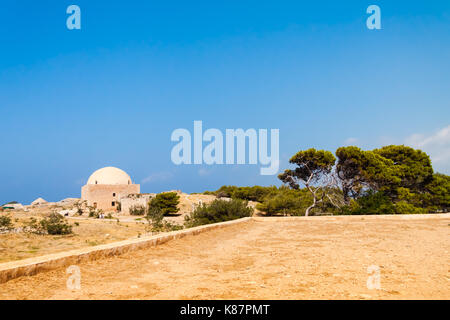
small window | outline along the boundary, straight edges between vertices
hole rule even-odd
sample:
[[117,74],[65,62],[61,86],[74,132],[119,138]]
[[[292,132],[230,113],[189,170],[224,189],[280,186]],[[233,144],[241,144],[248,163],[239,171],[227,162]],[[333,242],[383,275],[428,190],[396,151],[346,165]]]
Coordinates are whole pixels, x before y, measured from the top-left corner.
[[116,193],[113,193],[113,197],[117,196],[116,195]]
[[97,181],[95,181],[95,184],[97,184]]
[[112,204],[113,208],[115,205],[115,201],[113,201]]

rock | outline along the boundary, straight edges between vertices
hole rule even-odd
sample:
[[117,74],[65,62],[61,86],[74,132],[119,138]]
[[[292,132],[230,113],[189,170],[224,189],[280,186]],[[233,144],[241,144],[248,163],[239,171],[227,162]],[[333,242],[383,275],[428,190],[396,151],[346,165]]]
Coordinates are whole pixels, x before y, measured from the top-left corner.
[[44,205],[48,203],[47,201],[42,198],[38,198],[32,202],[31,205],[33,206]]

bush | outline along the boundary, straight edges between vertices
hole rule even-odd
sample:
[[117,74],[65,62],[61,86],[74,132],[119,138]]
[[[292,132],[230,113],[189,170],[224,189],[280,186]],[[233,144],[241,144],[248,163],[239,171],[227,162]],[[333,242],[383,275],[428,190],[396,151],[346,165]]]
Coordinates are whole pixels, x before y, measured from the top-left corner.
[[84,206],[86,202],[84,201],[76,201],[74,205],[74,206],[76,209],[76,213],[80,216],[84,215],[83,214],[83,204]]
[[203,194],[213,194],[220,198],[225,198],[223,197],[229,198],[240,199],[250,201],[255,201],[259,202],[263,201],[264,197],[275,190],[277,190],[277,188],[273,186],[269,187],[256,186],[250,187],[225,186],[224,186],[223,186],[214,192],[207,191]]
[[11,217],[7,216],[0,216],[0,232],[3,232],[12,230],[14,227],[13,223],[12,222]]
[[98,218],[98,214],[96,209],[94,207],[90,206],[88,206],[88,212],[89,210],[88,217],[91,217]]
[[56,213],[52,213],[48,218],[45,218],[39,222],[43,230],[45,230],[48,234],[53,235],[62,235],[71,234],[72,232],[72,226],[66,222],[66,219],[62,216]]
[[146,218],[151,228],[151,231],[156,232],[165,232],[179,230],[183,228],[184,227],[167,221],[164,221],[164,216],[163,212],[160,208],[156,207],[149,207],[148,211],[147,212]]
[[256,206],[257,209],[264,212],[268,215],[292,215],[296,216],[303,215],[305,212],[307,207],[312,204],[312,195],[305,190],[295,190],[283,187],[274,190],[265,196],[262,202]]
[[247,206],[248,202],[243,200],[235,199],[228,201],[218,199],[209,204],[203,204],[195,209],[191,214],[185,217],[185,226],[190,227],[232,220],[251,216],[253,212],[253,208]]
[[167,192],[165,193],[158,194],[150,201],[149,206],[149,208],[157,208],[161,211],[164,216],[168,215],[172,215],[178,212],[179,210],[177,206],[178,206],[180,197],[177,193],[173,192]]
[[420,214],[427,213],[427,209],[415,207],[413,204],[408,203],[405,201],[401,201],[395,204],[395,214]]
[[349,207],[344,208],[344,211],[347,211],[347,214],[361,215],[382,214],[395,214],[395,207],[388,196],[385,195],[381,192],[377,192],[369,191],[363,196],[357,199],[351,208]]
[[[278,188],[274,186],[267,187],[259,186],[246,187],[228,186],[223,186],[214,192],[207,191],[205,194],[214,194],[219,198],[225,197],[234,199],[238,199],[250,201],[261,202],[255,207],[268,215],[292,215],[296,216],[303,215],[308,207],[312,204],[313,200],[312,196],[307,189],[291,189],[285,186]],[[338,213],[335,206],[334,207],[326,197],[324,201],[319,204],[313,209],[312,214],[320,211]],[[341,192],[335,191],[337,192],[332,192],[335,198],[342,198]]]
[[45,218],[38,222],[35,218],[30,218],[30,220],[25,227],[25,231],[38,234],[61,235],[72,234],[72,226],[66,222],[65,218],[59,214],[53,213],[47,218]]
[[152,226],[152,228],[156,229],[161,227],[164,216],[163,211],[159,208],[155,206],[150,206],[148,209],[146,217],[145,217]]
[[427,209],[416,207],[415,205],[404,200],[395,203],[391,201],[389,197],[382,192],[376,192],[370,191],[363,196],[359,198],[350,205],[343,209],[343,214],[365,215],[378,214],[414,214],[427,213]]
[[234,198],[258,202],[262,202],[268,194],[276,193],[278,189],[274,186],[268,187],[255,186],[251,187],[242,187],[235,191],[232,196]]
[[140,205],[138,205],[130,207],[130,215],[137,216],[141,216],[145,215],[145,207]]

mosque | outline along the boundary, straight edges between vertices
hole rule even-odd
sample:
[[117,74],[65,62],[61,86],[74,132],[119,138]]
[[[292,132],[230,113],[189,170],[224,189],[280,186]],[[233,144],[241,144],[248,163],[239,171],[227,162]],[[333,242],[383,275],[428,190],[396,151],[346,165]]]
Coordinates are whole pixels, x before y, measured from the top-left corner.
[[83,186],[81,190],[81,199],[87,202],[87,205],[105,211],[118,211],[119,203],[123,197],[125,198],[131,195],[135,195],[140,194],[140,184],[133,184],[133,183],[129,175],[123,170],[113,167],[105,167],[94,172],[89,178],[86,185]]

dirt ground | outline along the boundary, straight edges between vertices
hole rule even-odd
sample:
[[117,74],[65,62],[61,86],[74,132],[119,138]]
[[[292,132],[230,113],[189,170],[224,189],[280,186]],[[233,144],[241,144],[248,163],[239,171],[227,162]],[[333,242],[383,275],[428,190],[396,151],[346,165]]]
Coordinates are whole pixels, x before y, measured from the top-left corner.
[[[350,217],[306,219],[279,221],[252,221],[172,241],[154,248],[132,252],[121,256],[80,264],[81,276],[81,290],[67,290],[66,283],[70,275],[63,269],[16,279],[0,285],[0,299],[450,299],[450,245],[449,240],[450,218],[422,219],[405,219],[395,216],[373,217]],[[368,276],[374,277],[368,270],[371,265],[380,270],[380,289],[367,289]]]

